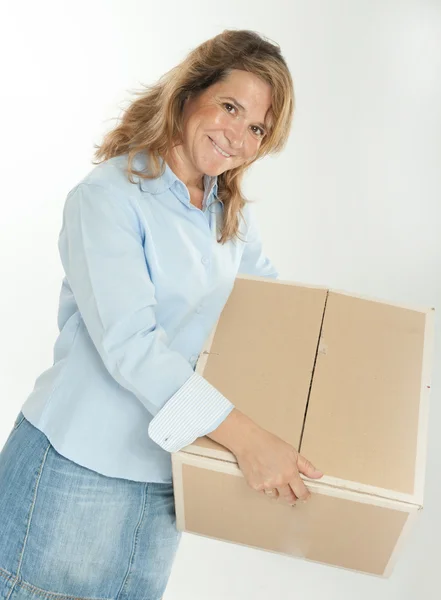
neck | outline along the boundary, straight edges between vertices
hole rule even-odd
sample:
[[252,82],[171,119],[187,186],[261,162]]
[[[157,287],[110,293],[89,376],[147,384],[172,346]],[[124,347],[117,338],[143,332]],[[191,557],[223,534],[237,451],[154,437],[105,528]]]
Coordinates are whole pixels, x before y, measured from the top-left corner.
[[164,157],[164,159],[175,174],[187,187],[187,188],[203,190],[204,188],[204,175],[197,172],[188,165],[188,162],[183,155],[182,150],[182,146],[173,146]]

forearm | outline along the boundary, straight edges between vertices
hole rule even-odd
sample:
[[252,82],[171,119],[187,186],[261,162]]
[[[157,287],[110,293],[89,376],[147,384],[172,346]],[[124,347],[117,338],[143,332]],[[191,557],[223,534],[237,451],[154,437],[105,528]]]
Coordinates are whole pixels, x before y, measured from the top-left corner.
[[243,413],[236,408],[234,408],[224,421],[213,431],[206,436],[227,448],[236,455],[242,453],[245,447],[249,442],[249,438],[261,428],[258,425]]

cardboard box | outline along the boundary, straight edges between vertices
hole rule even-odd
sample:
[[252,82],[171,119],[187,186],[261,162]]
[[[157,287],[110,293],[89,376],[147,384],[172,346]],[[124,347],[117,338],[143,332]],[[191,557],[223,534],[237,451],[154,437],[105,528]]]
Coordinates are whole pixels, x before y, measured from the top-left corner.
[[317,287],[259,277],[239,276],[212,334],[199,358],[196,370],[233,402],[236,407],[262,426],[291,444],[325,474],[319,481],[303,478],[312,495],[309,501],[292,506],[258,493],[249,487],[230,451],[205,436],[172,456],[178,530],[380,576],[389,575],[408,531],[423,505],[424,478],[434,310],[407,307]]

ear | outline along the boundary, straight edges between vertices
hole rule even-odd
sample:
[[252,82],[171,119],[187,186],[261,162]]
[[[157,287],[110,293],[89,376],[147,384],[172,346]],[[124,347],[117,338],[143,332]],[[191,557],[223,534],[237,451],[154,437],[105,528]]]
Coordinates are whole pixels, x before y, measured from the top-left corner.
[[185,94],[184,99],[184,104],[188,103],[188,101],[190,101],[192,97],[192,93],[189,89]]

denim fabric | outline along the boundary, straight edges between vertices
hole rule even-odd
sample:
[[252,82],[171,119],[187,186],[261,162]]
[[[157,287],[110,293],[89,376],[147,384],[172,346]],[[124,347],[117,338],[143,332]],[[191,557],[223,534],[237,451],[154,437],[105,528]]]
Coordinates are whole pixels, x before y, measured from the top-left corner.
[[165,590],[181,535],[176,529],[173,489],[170,483],[147,483],[105,476],[68,460],[56,451],[42,432],[31,424],[21,411],[0,454],[0,600],[40,599],[69,600],[160,600]]

